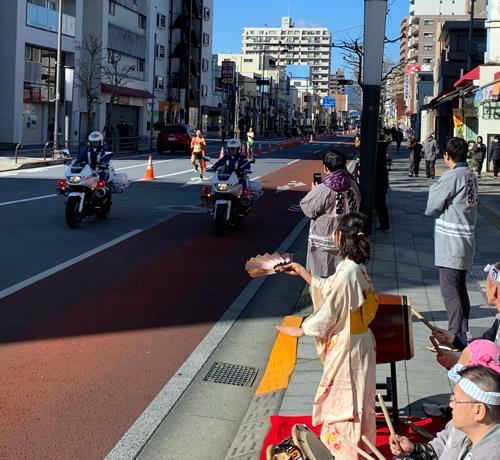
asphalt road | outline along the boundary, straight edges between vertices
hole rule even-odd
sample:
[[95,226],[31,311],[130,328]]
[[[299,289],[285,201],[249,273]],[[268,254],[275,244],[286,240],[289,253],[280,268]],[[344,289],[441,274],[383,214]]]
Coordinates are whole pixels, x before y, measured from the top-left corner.
[[[313,172],[320,170],[319,153],[332,145],[325,142],[304,145],[259,157],[253,168],[253,177],[262,177],[265,192],[242,227],[222,238],[213,236],[208,215],[198,212],[200,183],[191,180],[195,175],[187,157],[167,155],[155,158],[154,170],[157,178],[154,182],[140,181],[146,168],[144,156],[114,159],[115,168],[128,174],[133,183],[124,194],[116,196],[110,218],[104,221],[88,220],[76,231],[65,227],[62,197],[53,196],[55,183],[64,170],[62,166],[0,174],[0,246],[3,262],[0,268],[0,406],[0,458],[101,458],[106,455],[201,341],[250,280],[243,269],[244,261],[255,254],[272,250],[279,245],[302,217],[300,213],[290,211],[308,189]],[[215,158],[218,148],[210,147],[208,155]]]

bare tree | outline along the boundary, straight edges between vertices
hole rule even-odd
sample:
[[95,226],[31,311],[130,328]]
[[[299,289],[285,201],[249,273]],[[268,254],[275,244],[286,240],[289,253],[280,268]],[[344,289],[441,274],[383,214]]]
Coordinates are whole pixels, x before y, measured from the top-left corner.
[[119,89],[127,84],[130,80],[129,76],[131,72],[135,70],[135,67],[122,64],[123,55],[120,53],[112,50],[108,50],[108,58],[106,63],[102,63],[101,68],[103,79],[109,89],[110,95],[108,119],[111,120],[113,113],[113,106],[118,102],[119,96]]
[[82,95],[85,100],[85,107],[87,115],[87,128],[89,132],[95,130],[95,105],[99,102],[101,89],[102,46],[102,42],[96,37],[88,33],[84,39],[83,44],[78,46],[81,53],[81,60],[77,61],[77,66],[75,74],[75,85],[80,88]]

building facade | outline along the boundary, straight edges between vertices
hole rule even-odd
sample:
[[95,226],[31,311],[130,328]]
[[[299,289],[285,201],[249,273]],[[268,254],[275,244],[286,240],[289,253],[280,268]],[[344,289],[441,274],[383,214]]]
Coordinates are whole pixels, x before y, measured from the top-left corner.
[[[0,97],[2,101],[0,112],[0,144],[3,148],[11,150],[21,141],[27,149],[31,145],[43,145],[53,138],[52,120],[55,112],[56,60],[58,21],[57,2],[52,0],[11,0],[2,3],[0,8],[2,25],[0,31],[2,45],[0,52],[3,64],[0,69]],[[79,59],[80,53],[78,45],[82,37],[82,13],[84,5],[83,0],[68,0],[64,2],[62,32],[62,65],[74,67]],[[67,112],[61,110],[58,122],[63,134],[66,126],[66,135],[69,139],[78,138],[78,117],[74,115],[74,109],[66,104]],[[62,83],[61,100],[69,99],[78,100],[79,96],[78,88],[68,89],[72,94],[65,94]]]
[[327,96],[329,91],[332,35],[327,28],[310,28],[294,27],[291,17],[283,17],[281,28],[245,28],[243,32],[243,54],[270,54],[276,57],[278,66],[295,65],[308,65],[310,69],[310,78],[313,91],[322,96]]

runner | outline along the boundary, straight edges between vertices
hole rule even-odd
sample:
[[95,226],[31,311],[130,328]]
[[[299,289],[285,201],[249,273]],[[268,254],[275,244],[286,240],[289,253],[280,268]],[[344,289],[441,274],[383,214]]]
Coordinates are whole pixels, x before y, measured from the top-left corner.
[[254,158],[253,150],[253,146],[255,141],[255,134],[252,127],[251,126],[248,130],[247,135],[247,155],[250,160]]
[[206,146],[206,142],[200,130],[196,130],[196,137],[193,138],[191,142],[191,149],[192,153],[191,158],[191,162],[193,165],[196,172],[200,171],[200,178],[203,179],[203,173],[206,167],[204,158],[204,154]]

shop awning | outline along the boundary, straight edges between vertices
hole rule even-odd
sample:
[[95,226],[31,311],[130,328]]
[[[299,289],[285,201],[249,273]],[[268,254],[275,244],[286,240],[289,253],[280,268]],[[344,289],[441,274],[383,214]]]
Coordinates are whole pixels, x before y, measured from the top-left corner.
[[480,76],[480,66],[477,66],[477,67],[468,72],[461,77],[460,79],[455,82],[453,86],[456,88],[462,87],[472,83],[475,80],[479,80]]
[[454,98],[459,95],[459,90],[450,87],[439,94],[426,104],[422,106],[422,110],[427,110],[435,108],[438,105]]
[[[153,97],[152,93],[148,91],[131,88],[123,86],[117,86],[117,94],[120,96],[125,96],[141,98],[148,99]],[[112,94],[112,88],[107,84],[101,84],[101,92],[103,93]]]

